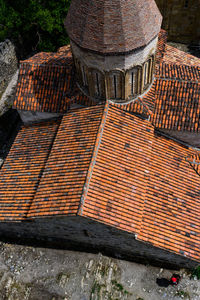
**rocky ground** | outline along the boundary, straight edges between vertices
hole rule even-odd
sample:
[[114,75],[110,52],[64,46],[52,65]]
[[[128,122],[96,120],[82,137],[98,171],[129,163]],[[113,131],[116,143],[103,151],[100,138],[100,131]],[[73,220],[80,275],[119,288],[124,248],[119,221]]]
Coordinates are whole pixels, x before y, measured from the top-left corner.
[[178,286],[160,287],[156,284],[156,279],[163,277],[169,279],[174,271],[163,269],[157,267],[147,266],[125,261],[114,259],[98,254],[94,254],[82,253],[74,251],[46,249],[0,243],[0,299],[3,300],[104,300],[152,300],[171,299],[176,300],[185,299],[196,300],[200,299],[200,281],[194,279],[190,280],[190,275],[185,270],[175,271],[183,276]]

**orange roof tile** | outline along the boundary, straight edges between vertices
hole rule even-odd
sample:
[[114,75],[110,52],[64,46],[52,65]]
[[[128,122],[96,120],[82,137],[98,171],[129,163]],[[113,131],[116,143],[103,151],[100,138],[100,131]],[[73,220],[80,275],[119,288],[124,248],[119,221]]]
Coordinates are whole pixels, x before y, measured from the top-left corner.
[[200,218],[200,193],[199,189],[200,177],[191,167],[186,157],[197,155],[195,151],[186,148],[173,141],[155,134],[153,126],[145,121],[111,106],[108,110],[103,132],[95,159],[95,163],[91,167],[88,184],[80,211],[82,215],[135,234],[138,239],[179,254],[200,260],[200,228],[199,224]]
[[86,108],[71,112],[64,116],[60,126],[53,146],[35,196],[28,213],[28,217],[35,217],[48,216],[57,214],[62,215],[76,214],[79,206],[88,169],[91,159],[103,111],[103,106],[97,106],[93,108]]
[[200,64],[200,59],[196,57],[178,49],[167,44],[166,44],[163,58],[163,62],[165,62],[171,64],[179,64],[179,65],[183,64],[188,65],[199,66]]
[[13,107],[21,110],[34,111],[58,113],[66,112],[69,108],[72,96],[73,80],[73,68],[71,51],[68,48],[68,52],[48,53],[40,53],[20,63],[19,77],[17,87],[16,95]]
[[177,253],[200,261],[200,191],[199,187],[200,181],[200,176],[190,166],[186,158],[190,155],[195,155],[195,152],[161,136],[153,138],[148,186],[146,194],[146,202],[144,207],[142,223],[138,239],[148,242],[154,245]]
[[156,73],[156,77],[162,79],[182,80],[187,81],[200,82],[200,66],[196,65],[197,66],[191,66],[183,64],[181,65],[175,64],[171,64],[162,62],[158,67],[158,69]]
[[155,108],[154,112],[152,116],[152,121],[155,127],[162,129],[180,130],[198,132],[200,128],[200,82],[193,81],[187,80],[171,80],[167,78],[165,79],[160,79],[156,81]]
[[166,45],[167,41],[167,32],[165,30],[161,29],[158,37],[157,51],[156,56],[156,63],[159,64],[162,60],[164,56],[165,52]]
[[45,166],[54,139],[59,125],[59,121],[55,122],[49,122],[42,124],[42,123],[32,126],[24,127],[20,130],[0,172],[1,176],[0,185],[0,221],[7,220],[20,220],[25,218],[32,202],[38,186],[40,178]]
[[108,110],[103,132],[95,162],[91,171],[92,175],[89,184],[88,192],[85,196],[84,203],[82,206],[83,216],[87,216],[106,223],[124,230],[127,230],[135,233],[139,232],[144,203],[149,170],[149,164],[151,149],[151,139],[153,128],[149,122],[138,118],[111,106]]
[[[58,123],[50,123],[24,128],[19,134],[1,171],[1,190],[4,190],[0,207],[1,220],[18,220],[24,218],[31,218],[60,215],[81,215],[134,234],[137,239],[178,254],[187,256],[200,261],[200,228],[199,223],[200,193],[199,188],[200,180],[198,164],[200,154],[154,133],[154,128],[149,122],[120,109],[108,102],[104,106],[97,106],[89,108],[78,109],[64,116],[55,139]],[[24,188],[28,187],[28,192],[24,195]],[[16,172],[21,175],[16,178]],[[16,184],[20,176],[20,182]],[[13,191],[13,185],[17,185]]]
[[[42,112],[63,113],[67,112],[73,103],[89,106],[96,105],[96,102],[81,94],[74,85],[73,78],[74,80],[73,61],[70,46],[65,46],[60,48],[59,48],[57,53],[39,53],[28,59],[22,62],[21,61],[16,95],[13,107],[19,110],[35,111]],[[161,30],[159,34],[157,56],[156,60],[159,64],[164,54],[167,35],[165,31]],[[140,107],[141,103],[128,104],[126,110],[141,114],[141,110],[145,114],[142,107]],[[153,95],[151,91],[144,98],[143,103],[149,105],[151,110],[154,103],[152,99]]]

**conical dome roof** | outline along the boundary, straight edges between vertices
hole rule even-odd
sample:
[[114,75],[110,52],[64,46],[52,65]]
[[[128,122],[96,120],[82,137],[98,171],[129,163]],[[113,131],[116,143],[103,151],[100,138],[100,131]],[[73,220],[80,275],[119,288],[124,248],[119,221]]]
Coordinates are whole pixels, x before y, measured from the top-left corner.
[[71,40],[81,47],[87,49],[106,54],[113,53],[119,53],[128,52],[140,47],[147,45],[159,32],[161,27],[162,17],[154,0],[72,0],[71,4],[65,23],[66,29]]

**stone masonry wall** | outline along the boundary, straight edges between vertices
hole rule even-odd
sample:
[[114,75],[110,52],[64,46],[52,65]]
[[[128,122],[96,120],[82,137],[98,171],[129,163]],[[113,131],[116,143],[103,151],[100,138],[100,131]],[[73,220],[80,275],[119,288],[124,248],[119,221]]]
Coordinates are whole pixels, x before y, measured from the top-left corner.
[[116,229],[110,226],[105,225],[86,218],[75,216],[77,217],[58,217],[44,218],[31,221],[21,222],[16,222],[0,223],[0,239],[18,241],[22,240],[29,244],[32,241],[42,243],[43,246],[58,247],[64,249],[75,249],[81,251],[81,250],[89,252],[99,252],[115,257],[145,263],[153,263],[161,266],[174,267],[181,267],[190,268],[195,267],[198,263],[187,258],[155,247],[150,244],[138,241],[134,235]]
[[184,43],[188,43],[193,42],[198,44],[200,41],[200,16],[199,18],[200,10],[200,0],[155,0],[158,6],[163,17],[162,28],[166,30],[168,34],[168,40]]
[[8,40],[3,41],[5,42],[0,43],[0,99],[3,94],[8,84],[13,76],[16,72],[17,71],[18,63],[16,55],[14,45]]

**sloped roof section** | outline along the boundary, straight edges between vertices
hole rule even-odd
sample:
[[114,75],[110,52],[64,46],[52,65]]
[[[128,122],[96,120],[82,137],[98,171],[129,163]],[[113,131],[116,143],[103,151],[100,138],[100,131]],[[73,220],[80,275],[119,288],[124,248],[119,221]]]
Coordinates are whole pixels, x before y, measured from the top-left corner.
[[28,213],[28,217],[41,217],[55,215],[76,215],[79,207],[88,170],[92,156],[103,112],[103,106],[99,106],[92,108],[84,108],[77,111],[71,112],[64,116],[60,126],[53,146],[49,158],[47,162],[35,196],[33,200]]
[[175,80],[190,81],[198,83],[200,82],[200,66],[196,65],[197,66],[190,65],[180,64],[182,65],[176,64],[171,64],[163,62],[158,66],[157,77],[159,77],[161,79],[168,79]]
[[81,47],[87,49],[99,52],[104,54],[128,52],[140,47],[147,45],[150,41],[158,35],[161,25],[162,17],[154,0],[142,0],[138,1],[128,0],[92,0],[88,1],[84,0],[73,0],[70,7],[65,23],[66,29],[71,40]]
[[190,54],[180,50],[170,45],[166,44],[165,50],[163,58],[163,62],[165,62],[169,64],[177,64],[182,65],[182,64],[195,66],[199,66],[200,64],[200,58],[194,56]]
[[173,141],[160,136],[154,136],[152,146],[152,150],[148,185],[146,195],[146,202],[144,207],[141,228],[138,238],[155,246],[172,251],[180,255],[184,255],[195,260],[200,260],[200,177],[188,163],[185,157],[196,155],[195,151],[185,148]]
[[158,36],[157,50],[156,55],[156,63],[159,64],[163,59],[165,53],[167,40],[167,32],[165,30],[161,29]]
[[20,110],[45,112],[60,113],[64,113],[69,109],[72,95],[73,85],[73,71],[72,56],[69,46],[65,51],[61,51],[56,53],[40,53],[20,63],[19,75],[16,95],[13,107]]
[[155,134],[153,125],[149,122],[120,109],[108,102],[104,106],[100,106],[78,109],[65,115],[58,130],[58,123],[50,122],[23,128],[13,145],[0,173],[1,178],[0,187],[1,198],[0,206],[1,220],[13,221],[51,216],[59,216],[80,215],[134,234],[135,238],[172,252],[200,261],[200,187],[199,164],[199,153],[162,136]]
[[59,121],[55,122],[47,122],[43,124],[42,123],[28,127],[24,127],[20,130],[0,172],[0,220],[15,221],[25,219],[32,202],[38,186],[42,172],[43,172],[47,160],[59,125]]
[[155,134],[154,129],[148,122],[110,105],[94,165],[91,171],[91,177],[88,183],[87,192],[82,202],[81,215],[135,234],[136,238],[180,255],[185,255],[196,260],[200,260],[200,177],[189,164],[186,158],[199,154],[192,150],[182,146],[171,140]]
[[[183,75],[175,75],[179,77],[181,76],[188,77],[187,80],[174,79],[174,80],[166,78],[167,79],[160,79],[156,81],[155,106],[154,114],[152,116],[152,121],[155,126],[156,127],[161,129],[180,130],[195,132],[199,132],[200,128],[200,82],[196,80],[191,80],[190,82],[188,75],[184,73]],[[178,70],[181,71],[181,68]]]
[[83,215],[122,229],[136,233],[140,230],[141,221],[148,179],[151,148],[151,137],[154,129],[148,121],[140,119],[125,112],[115,107],[111,106],[108,110],[107,116],[100,145],[93,169],[87,195],[85,197],[83,207]]

